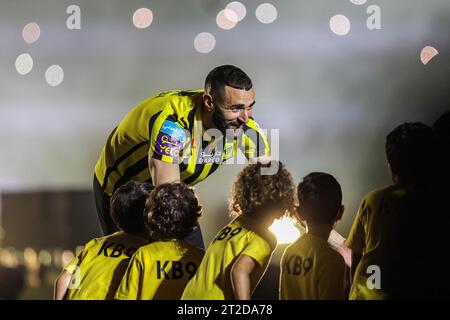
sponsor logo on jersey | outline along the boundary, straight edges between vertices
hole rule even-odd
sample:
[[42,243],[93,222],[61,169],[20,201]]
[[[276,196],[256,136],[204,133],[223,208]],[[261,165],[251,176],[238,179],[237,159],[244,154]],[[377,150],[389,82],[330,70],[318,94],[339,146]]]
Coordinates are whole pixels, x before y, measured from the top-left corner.
[[181,143],[184,143],[186,139],[186,134],[185,132],[180,126],[173,122],[166,120],[163,124],[161,128],[160,133],[164,133],[170,136]]
[[170,135],[160,132],[157,137],[155,144],[155,153],[156,153],[162,156],[167,156],[171,157],[176,158],[180,157],[180,154],[183,148],[182,143],[176,139],[175,139]]

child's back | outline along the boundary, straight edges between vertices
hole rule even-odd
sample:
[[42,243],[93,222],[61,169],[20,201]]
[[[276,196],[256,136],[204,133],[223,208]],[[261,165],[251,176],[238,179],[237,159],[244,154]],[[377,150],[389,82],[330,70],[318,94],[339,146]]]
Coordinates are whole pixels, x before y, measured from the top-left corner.
[[326,240],[313,235],[306,233],[287,248],[282,258],[281,271],[281,281],[280,286],[284,288],[280,292],[280,300],[287,300],[292,299],[307,300],[344,299],[344,291],[343,291],[345,263],[341,255],[331,248]]
[[[424,254],[433,250],[438,243],[431,241],[434,234],[426,234],[435,231],[424,228],[423,217],[426,212],[430,217],[439,213],[434,210],[431,196],[424,191],[401,185],[392,185],[369,192],[364,198],[359,209],[346,243],[356,253],[361,253],[362,257],[356,268],[349,299],[377,299],[410,298],[420,298],[433,296],[431,291],[427,290],[430,274],[426,277],[417,276],[424,270],[431,268],[435,260],[425,258]],[[374,266],[381,271],[381,288],[368,288],[367,282],[372,273],[368,267]]]
[[298,187],[299,207],[294,217],[306,226],[306,233],[286,249],[281,260],[280,289],[279,296],[281,300],[336,300],[345,298],[344,284],[345,264],[343,257],[330,247],[327,240],[331,231],[337,222],[342,216],[344,208],[342,204],[342,192],[339,184],[333,176],[325,173],[313,172],[306,176]]
[[254,259],[259,266],[251,276],[251,290],[253,291],[267,268],[276,245],[276,238],[272,233],[266,230],[257,230],[251,225],[251,221],[242,217],[238,217],[220,231],[208,248],[203,261],[197,273],[187,286],[182,298],[188,300],[226,300],[235,299],[230,278],[230,272],[234,262],[239,255],[244,254]]
[[294,206],[294,187],[291,175],[281,163],[275,161],[270,164],[278,169],[272,175],[264,174],[263,170],[265,165],[260,163],[246,166],[239,174],[233,185],[232,195],[229,204],[232,215],[236,217],[233,221],[222,229],[210,245],[196,275],[188,284],[181,299],[189,299],[250,299],[253,292],[266,270],[276,245],[276,238],[268,229],[275,219],[279,218]]
[[112,299],[118,287],[128,265],[129,260],[139,247],[148,244],[148,239],[130,234],[120,231],[111,235],[94,239],[87,243],[83,250],[65,269],[72,274],[72,280],[67,293],[67,299],[96,300]]
[[[134,255],[126,274],[125,278],[118,290],[115,297],[116,299],[147,300],[151,299],[156,300],[180,299],[183,291],[188,281],[193,277],[201,262],[204,254],[203,250],[188,243],[182,240],[170,240],[168,241],[157,241],[142,247]],[[145,272],[141,272],[143,266],[145,266]]]
[[64,270],[58,278],[55,284],[55,299],[87,299],[104,300],[113,298],[127,267],[131,257],[140,247],[149,243],[148,236],[145,231],[143,212],[146,199],[153,188],[152,184],[130,181],[117,189],[111,199],[111,216],[119,231],[107,236],[93,239],[87,243],[82,251]]
[[115,299],[134,300],[173,299],[179,299],[187,283],[196,272],[204,254],[204,250],[196,247],[182,240],[194,230],[201,212],[201,208],[193,190],[183,183],[160,184],[150,195],[145,208],[146,225],[150,237],[154,242],[139,249],[133,256],[115,296]]

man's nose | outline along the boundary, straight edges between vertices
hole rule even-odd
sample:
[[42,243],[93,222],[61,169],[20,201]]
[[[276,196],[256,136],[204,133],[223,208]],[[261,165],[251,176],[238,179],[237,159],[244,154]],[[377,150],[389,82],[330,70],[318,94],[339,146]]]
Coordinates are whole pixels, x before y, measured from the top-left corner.
[[244,108],[241,112],[239,118],[242,122],[247,123],[249,119],[250,115],[250,110],[248,110]]

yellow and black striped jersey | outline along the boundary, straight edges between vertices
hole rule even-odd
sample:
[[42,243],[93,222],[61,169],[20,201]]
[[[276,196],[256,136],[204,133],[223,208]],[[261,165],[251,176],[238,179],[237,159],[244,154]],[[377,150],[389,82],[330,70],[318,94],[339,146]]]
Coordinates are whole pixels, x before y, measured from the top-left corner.
[[279,296],[280,300],[343,300],[345,297],[344,282],[345,268],[345,263],[341,255],[330,247],[326,240],[311,234],[306,233],[286,249],[281,260],[281,266]]
[[117,188],[128,180],[144,181],[151,182],[151,176],[148,167],[148,156],[166,162],[179,164],[181,180],[190,185],[194,185],[206,178],[219,168],[224,162],[236,155],[238,149],[243,151],[247,159],[258,157],[269,154],[269,147],[266,136],[252,117],[244,126],[241,134],[232,137],[212,139],[204,133],[201,119],[202,97],[204,90],[193,90],[187,91],[175,90],[157,94],[147,99],[131,110],[111,133],[103,149],[95,168],[95,175],[106,194],[111,195]]
[[137,251],[139,247],[146,245],[149,241],[144,238],[120,231],[113,234],[100,238],[96,238],[88,242],[82,251],[69,265],[65,267],[65,270],[72,274],[72,279],[68,289],[67,299],[72,300],[109,300],[113,298],[115,293],[126,270],[131,257]]
[[237,218],[221,230],[209,246],[197,272],[194,277],[190,280],[183,293],[182,300],[234,300],[235,298],[232,287],[230,275],[231,269],[238,256],[244,254],[252,258],[257,262],[257,266],[250,276],[251,282],[251,291],[253,292],[264,274],[270,262],[274,250],[276,246],[276,238],[269,230],[258,230],[252,226],[256,222],[252,222],[242,216]]
[[115,299],[124,300],[179,300],[184,289],[188,281],[195,274],[204,254],[203,250],[181,240],[171,240],[167,241],[157,241],[145,246],[141,247],[133,256],[125,274],[115,295]]

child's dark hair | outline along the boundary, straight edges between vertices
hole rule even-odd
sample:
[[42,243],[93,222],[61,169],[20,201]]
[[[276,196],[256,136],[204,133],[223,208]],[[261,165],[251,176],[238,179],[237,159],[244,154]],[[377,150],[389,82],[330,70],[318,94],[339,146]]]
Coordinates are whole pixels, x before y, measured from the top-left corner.
[[317,172],[313,172],[304,177],[302,182],[298,186],[297,190],[298,194],[299,206],[298,210],[301,214],[303,219],[310,223],[323,224],[331,224],[335,222],[338,211],[341,207],[342,203],[342,193],[340,185],[332,175],[325,173]]
[[399,177],[401,181],[414,184],[419,182],[423,182],[427,179],[428,171],[433,160],[433,129],[422,123],[417,122],[415,123],[405,123],[398,126],[387,135],[386,142],[386,156],[393,173]]
[[444,140],[448,142],[450,141],[450,110],[442,114],[435,122],[433,126],[433,129],[438,137],[440,139]]
[[111,216],[112,219],[118,228],[130,234],[141,234],[146,231],[143,216],[146,200],[148,196],[153,189],[153,185],[149,183],[133,181],[131,180],[118,188],[114,193],[110,200]]
[[182,239],[189,235],[194,229],[201,214],[201,207],[195,194],[192,188],[183,183],[169,183],[160,185],[153,190],[148,199],[145,208],[145,216],[146,226],[149,232],[150,238],[154,240],[159,240]]
[[[279,218],[287,211],[291,211],[294,206],[295,186],[292,177],[290,173],[281,162],[274,161],[265,165],[260,163],[247,165],[239,173],[232,187],[232,193],[229,202],[229,208],[232,216],[236,217],[241,215],[257,217],[261,214],[268,211],[265,209],[273,208],[278,209],[281,215],[274,218]],[[270,166],[278,166],[278,171],[270,175],[265,175],[261,173],[261,169]]]

